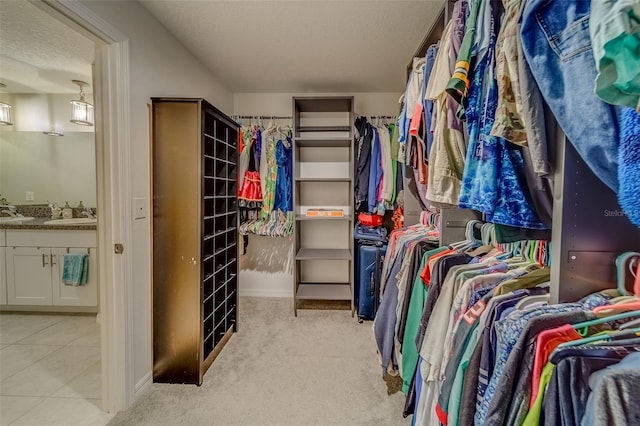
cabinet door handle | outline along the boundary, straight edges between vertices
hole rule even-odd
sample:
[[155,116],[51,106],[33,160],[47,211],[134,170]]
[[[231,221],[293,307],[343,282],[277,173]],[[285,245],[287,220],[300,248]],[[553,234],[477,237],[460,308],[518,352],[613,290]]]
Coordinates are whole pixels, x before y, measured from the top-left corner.
[[46,260],[46,256],[43,252],[42,257],[42,267],[45,267],[47,264]]
[[57,264],[55,260],[56,258],[57,260],[57,255],[53,255],[52,253],[50,261],[52,267]]

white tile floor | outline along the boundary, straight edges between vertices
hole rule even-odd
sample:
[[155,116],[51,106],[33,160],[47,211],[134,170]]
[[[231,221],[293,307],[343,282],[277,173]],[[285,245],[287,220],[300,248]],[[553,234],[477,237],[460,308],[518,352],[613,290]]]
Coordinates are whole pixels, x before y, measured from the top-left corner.
[[73,426],[106,425],[113,416],[101,411],[101,371],[100,332],[94,316],[40,315],[2,314],[0,318],[0,426],[52,426],[56,425]]

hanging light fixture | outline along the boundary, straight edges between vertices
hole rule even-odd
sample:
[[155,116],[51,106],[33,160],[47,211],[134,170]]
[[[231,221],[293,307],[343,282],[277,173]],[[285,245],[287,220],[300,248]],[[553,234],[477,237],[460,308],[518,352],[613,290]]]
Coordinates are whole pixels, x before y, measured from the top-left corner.
[[[12,119],[11,112],[12,106],[9,104],[2,102],[0,102],[0,125],[4,126],[11,125],[13,124]],[[2,88],[6,87],[5,83],[0,83],[0,88]]]
[[87,86],[89,85],[85,82],[77,80],[72,80],[73,83],[79,86],[80,92],[80,100],[72,100],[70,101],[72,108],[70,122],[80,125],[91,126],[94,124],[94,106],[85,101],[83,87]]

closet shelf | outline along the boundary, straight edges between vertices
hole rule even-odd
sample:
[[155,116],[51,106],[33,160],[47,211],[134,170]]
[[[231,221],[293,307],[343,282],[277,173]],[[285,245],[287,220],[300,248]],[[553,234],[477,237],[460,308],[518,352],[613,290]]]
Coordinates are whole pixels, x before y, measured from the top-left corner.
[[202,134],[208,139],[211,139],[215,141],[230,147],[235,149],[235,146],[226,142],[223,140],[209,134],[205,133]]
[[351,300],[351,290],[350,283],[300,283],[298,286],[295,297],[299,300],[337,300],[341,301],[344,300]]
[[231,212],[227,212],[216,214],[213,216],[212,217],[218,218],[227,216],[236,214],[236,212],[234,211],[229,211]]
[[353,108],[353,97],[296,97],[294,100],[295,113],[306,112],[352,112]]
[[351,260],[351,253],[349,249],[320,249],[300,248],[296,255],[296,260]]
[[295,129],[299,132],[349,132],[352,128],[349,126],[300,126]]
[[316,137],[315,138],[302,136],[295,139],[297,146],[302,147],[350,147],[352,143],[352,139],[343,137],[337,138],[330,137],[326,138],[322,138]]
[[339,178],[331,177],[305,177],[307,178],[296,177],[295,180],[297,182],[351,182],[352,180],[351,178],[347,177],[337,177]]
[[319,216],[318,216],[317,216],[296,215],[295,218],[296,221],[314,220],[333,220],[346,221],[350,221],[352,220],[352,216],[350,215],[346,215],[342,217]]

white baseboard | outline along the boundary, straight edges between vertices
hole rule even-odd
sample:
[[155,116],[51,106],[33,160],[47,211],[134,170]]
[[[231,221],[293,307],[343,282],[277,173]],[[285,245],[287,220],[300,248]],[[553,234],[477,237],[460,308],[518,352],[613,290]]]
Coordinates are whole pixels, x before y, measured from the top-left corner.
[[292,290],[267,289],[245,289],[247,290],[239,289],[239,297],[261,297],[284,298],[292,298]]
[[135,386],[135,400],[136,400],[141,396],[146,393],[148,389],[149,389],[152,383],[152,373],[150,370]]
[[291,274],[282,272],[276,273],[270,273],[258,271],[246,270],[241,270],[239,274],[239,296],[258,297],[289,298],[293,297],[293,279]]

